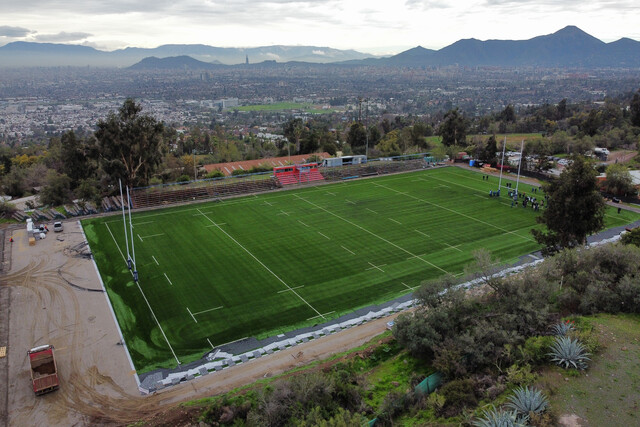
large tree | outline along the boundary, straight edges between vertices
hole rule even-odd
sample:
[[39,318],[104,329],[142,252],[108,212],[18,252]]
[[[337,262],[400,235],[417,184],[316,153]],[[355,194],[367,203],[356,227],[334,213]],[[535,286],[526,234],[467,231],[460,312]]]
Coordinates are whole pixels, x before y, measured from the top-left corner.
[[605,187],[607,192],[612,194],[624,196],[624,195],[635,194],[635,189],[632,177],[627,167],[621,164],[611,164],[606,169],[606,174]]
[[164,148],[163,139],[164,125],[151,116],[140,114],[143,108],[132,99],[127,99],[117,113],[110,113],[106,120],[100,120],[97,125],[98,129],[95,133],[100,164],[103,170],[114,183],[120,178],[126,186],[139,186],[148,184],[150,178],[162,161]]
[[347,142],[351,147],[354,154],[365,154],[366,148],[367,137],[367,133],[365,128],[363,124],[358,122],[354,122],[351,126],[348,133],[347,138]]
[[630,103],[631,117],[631,121],[632,125],[640,127],[640,88],[634,95]]
[[442,137],[442,143],[446,146],[460,145],[462,146],[466,145],[467,126],[467,122],[459,112],[457,108],[449,111],[445,114],[443,123],[440,125],[439,132]]
[[585,244],[587,236],[604,228],[605,202],[599,192],[597,180],[597,173],[589,163],[581,156],[574,156],[571,165],[566,168],[558,178],[550,182],[543,184],[545,193],[549,198],[545,209],[537,221],[546,226],[546,230],[531,230],[536,241],[544,245],[543,254],[550,255],[564,248],[569,248]]

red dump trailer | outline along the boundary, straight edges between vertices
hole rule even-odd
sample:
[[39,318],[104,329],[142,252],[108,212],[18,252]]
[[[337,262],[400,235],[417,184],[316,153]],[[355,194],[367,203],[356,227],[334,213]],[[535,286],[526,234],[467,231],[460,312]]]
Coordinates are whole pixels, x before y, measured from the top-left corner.
[[36,395],[44,394],[58,389],[59,385],[56,362],[54,356],[54,347],[51,345],[43,345],[29,350],[28,353],[30,364],[33,389]]

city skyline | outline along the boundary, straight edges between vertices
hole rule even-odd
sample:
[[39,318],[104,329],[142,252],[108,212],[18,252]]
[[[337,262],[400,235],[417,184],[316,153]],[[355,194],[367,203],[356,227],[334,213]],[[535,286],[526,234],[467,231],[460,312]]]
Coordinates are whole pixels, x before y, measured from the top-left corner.
[[520,0],[467,0],[453,4],[438,0],[369,1],[359,0],[346,1],[326,0],[306,1],[284,0],[261,1],[245,0],[223,3],[202,0],[160,1],[138,1],[116,0],[107,4],[92,0],[79,3],[70,0],[17,2],[0,0],[4,14],[0,22],[0,45],[18,41],[82,44],[104,50],[112,50],[128,47],[155,47],[165,44],[203,44],[222,47],[252,47],[274,45],[303,45],[350,49],[372,54],[395,54],[418,45],[436,50],[464,38],[522,40],[555,32],[568,25],[574,25],[602,41],[611,42],[625,37],[640,41],[640,5],[633,1],[621,0],[579,2],[574,0],[563,2]]

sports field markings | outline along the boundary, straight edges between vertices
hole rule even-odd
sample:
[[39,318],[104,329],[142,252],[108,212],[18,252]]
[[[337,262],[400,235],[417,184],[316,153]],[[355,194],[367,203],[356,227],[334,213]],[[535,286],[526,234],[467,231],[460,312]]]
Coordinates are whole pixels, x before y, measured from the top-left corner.
[[355,205],[356,203],[350,200],[346,199],[345,200],[346,202],[351,204]]
[[153,223],[156,221],[145,221],[147,222],[133,223],[134,228],[136,226],[137,226]]
[[[140,285],[140,279],[136,283],[138,288],[144,299],[149,309],[165,340],[177,363],[179,365],[181,364],[168,339],[147,298]],[[126,262],[124,255],[119,246],[112,232],[111,231],[109,226],[105,223],[110,234],[124,261]]]
[[367,208],[365,209],[375,214],[377,214],[377,212],[371,209]]
[[306,227],[310,227],[310,226],[303,222],[304,221],[298,220],[299,224],[300,223]]
[[[215,348],[209,339],[208,337],[207,340],[207,341],[212,348],[212,350],[215,349]],[[214,357],[215,359],[215,354]]]
[[426,237],[430,237],[428,238],[432,237],[430,235],[423,232],[419,230],[415,229],[414,231]]
[[215,227],[225,225],[228,223],[215,223],[210,225],[205,226],[205,228],[211,227]]
[[341,245],[342,248],[353,255],[357,255],[355,253],[344,246]]
[[389,220],[397,224],[401,225],[403,224],[398,221],[392,218],[388,218]]
[[459,244],[454,246],[452,245],[447,244],[449,243],[442,242],[443,244],[447,246],[447,248],[445,248],[445,250],[450,249],[454,249],[459,251],[460,252],[464,252],[458,248]]
[[156,264],[157,265],[159,266],[159,264],[157,260],[153,254],[152,257]]
[[355,223],[332,212],[314,203],[303,198],[296,194],[294,194],[295,197],[311,205],[316,207],[333,216],[339,219],[352,225],[357,228],[383,241],[408,254],[412,256],[416,256],[420,260],[425,263],[445,273],[449,272],[436,265],[424,259],[417,256],[411,252],[388,240],[378,235]]
[[290,289],[287,289],[276,292],[278,293],[282,293],[291,291],[295,289],[298,289],[304,287],[304,285],[299,285],[301,286],[294,287]]
[[412,290],[416,288],[417,287],[411,287],[406,284],[407,283],[402,282],[400,283],[409,289]]
[[[252,253],[247,249],[239,242],[223,229],[217,225],[217,229],[219,230],[235,243],[249,255],[265,269],[286,287],[290,290],[301,300],[320,316],[324,318],[325,317],[303,298],[285,282],[277,275],[271,270],[261,261]],[[209,217],[203,214],[206,219],[215,224]],[[199,209],[196,210],[200,211]]]
[[142,237],[138,234],[137,235],[139,238],[142,243],[143,241]]
[[288,216],[292,213],[290,212],[286,212],[282,210],[281,209],[280,213],[276,214],[277,215],[284,215]]
[[198,323],[196,318],[195,318],[193,314],[188,307],[186,307],[189,313],[193,319],[195,323]]
[[196,312],[191,315],[194,316],[205,313],[218,310],[224,308],[224,306],[220,306],[209,309]]
[[138,235],[142,241],[143,238],[144,239],[150,238],[157,237],[165,235],[165,233],[158,233],[160,234],[155,234],[141,237]]
[[267,201],[264,201],[264,204],[269,206],[273,206],[273,204]]
[[318,231],[318,235],[319,234],[329,240],[331,240],[330,237],[329,237],[322,233]]
[[382,264],[378,266],[377,266],[370,262],[368,262],[369,266],[370,264],[371,266],[372,267],[365,269],[368,270],[376,269],[384,273],[385,271],[380,268],[381,267],[388,265],[386,264]]
[[437,207],[465,217],[472,220],[489,226],[502,231],[506,233],[514,235],[528,241],[535,242],[533,239],[526,237],[520,235],[513,231],[508,230],[471,216],[455,210],[426,200],[407,193],[403,193],[399,191],[381,184],[374,183],[374,185],[378,186],[397,193],[404,194],[416,200],[418,200]]
[[165,277],[171,286],[173,286],[173,284],[171,280],[169,278],[166,273],[163,273]]
[[336,196],[336,194],[332,192],[327,191],[325,194],[328,195]]
[[308,320],[317,319],[315,318],[321,317],[325,318],[325,316],[327,316],[333,313],[335,313],[335,311],[331,311],[326,313],[325,313],[321,315],[311,317],[306,320]]

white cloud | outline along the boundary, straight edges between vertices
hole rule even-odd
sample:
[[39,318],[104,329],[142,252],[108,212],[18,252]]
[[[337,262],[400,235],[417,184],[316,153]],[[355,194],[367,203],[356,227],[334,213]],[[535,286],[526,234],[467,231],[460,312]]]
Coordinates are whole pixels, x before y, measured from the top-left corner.
[[79,42],[85,40],[93,35],[89,33],[79,32],[73,32],[69,33],[64,31],[56,34],[39,34],[34,37],[35,41],[42,42]]

